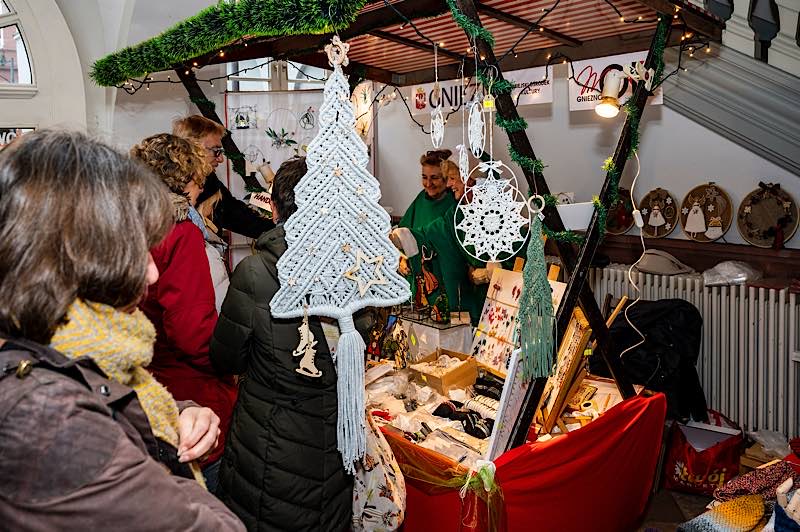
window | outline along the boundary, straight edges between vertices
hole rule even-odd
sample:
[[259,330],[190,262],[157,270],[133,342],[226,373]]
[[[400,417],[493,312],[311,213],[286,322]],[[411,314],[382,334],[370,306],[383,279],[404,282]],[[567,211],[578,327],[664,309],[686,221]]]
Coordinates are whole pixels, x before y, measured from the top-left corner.
[[328,79],[329,71],[321,68],[312,66],[299,64],[291,62],[287,62],[287,70],[288,90],[317,89],[324,85],[325,80]]
[[321,89],[330,72],[322,68],[286,61],[270,61],[268,57],[250,60],[228,63],[227,67],[228,79],[228,90],[232,92],[265,91],[298,90]]
[[32,80],[31,69],[25,44],[20,33],[17,25],[10,25],[8,26],[0,27],[0,84],[32,84]]
[[6,3],[2,0],[0,0],[0,16],[7,15],[13,13]]
[[272,72],[270,58],[264,58],[227,63],[228,84],[227,89],[234,92],[243,91],[264,91],[271,90]]

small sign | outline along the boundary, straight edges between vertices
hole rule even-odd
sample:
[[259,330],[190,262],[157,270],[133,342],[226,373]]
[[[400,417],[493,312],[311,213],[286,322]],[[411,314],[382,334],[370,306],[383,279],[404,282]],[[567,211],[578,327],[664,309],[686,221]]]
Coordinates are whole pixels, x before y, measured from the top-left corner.
[[250,198],[249,203],[254,206],[267,211],[272,211],[271,202],[271,195],[266,192],[259,192],[251,194]]

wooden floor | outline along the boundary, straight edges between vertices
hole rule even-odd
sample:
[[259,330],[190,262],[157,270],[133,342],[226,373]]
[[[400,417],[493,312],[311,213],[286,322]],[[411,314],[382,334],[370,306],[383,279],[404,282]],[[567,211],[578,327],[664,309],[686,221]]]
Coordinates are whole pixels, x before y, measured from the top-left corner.
[[665,490],[661,490],[652,499],[644,522],[638,530],[642,532],[675,532],[678,526],[704,512],[707,504],[711,501],[711,497],[698,496]]

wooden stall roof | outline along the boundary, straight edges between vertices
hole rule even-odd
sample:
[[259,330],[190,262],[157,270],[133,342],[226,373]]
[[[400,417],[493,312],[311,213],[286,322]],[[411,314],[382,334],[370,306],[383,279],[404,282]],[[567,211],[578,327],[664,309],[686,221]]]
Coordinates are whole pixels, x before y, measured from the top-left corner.
[[[555,4],[553,0],[484,0],[476,3],[482,23],[495,37],[494,53],[500,57],[513,47],[502,63],[503,70],[509,70],[544,65],[554,53],[576,60],[647,49],[659,14],[673,17],[673,24],[682,31],[672,31],[670,45],[677,44],[685,33],[708,41],[719,41],[724,24],[719,18],[683,0],[564,0],[536,26],[537,19]],[[433,81],[433,46],[403,19],[411,19],[422,33],[438,45],[439,75],[442,80],[457,77],[462,57],[474,66],[474,58],[468,51],[469,43],[462,29],[454,21],[445,0],[371,0],[361,7],[354,21],[338,33],[351,43],[349,72],[377,81],[399,85],[408,85]],[[253,37],[243,27],[241,37],[204,55],[184,58],[171,68],[179,68],[268,57],[286,59],[327,68],[327,61],[322,49],[330,40],[331,33]],[[144,71],[152,73],[162,67]]]

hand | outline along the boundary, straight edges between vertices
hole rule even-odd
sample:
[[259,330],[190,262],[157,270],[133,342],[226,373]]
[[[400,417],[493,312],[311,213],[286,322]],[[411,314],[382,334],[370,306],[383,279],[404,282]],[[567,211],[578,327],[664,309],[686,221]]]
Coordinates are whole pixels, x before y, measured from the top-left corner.
[[410,274],[411,270],[407,259],[405,256],[401,256],[399,262],[398,271],[401,275],[406,276]]
[[470,278],[473,284],[478,285],[482,284],[486,284],[490,282],[490,276],[489,271],[485,268],[470,268]]
[[790,501],[788,498],[788,494],[793,485],[793,479],[790,477],[776,489],[776,496],[778,504],[784,509],[788,517],[797,523],[800,523],[800,490],[796,491]]
[[187,407],[179,414],[179,441],[178,452],[179,462],[183,463],[188,462],[204,457],[217,446],[220,433],[219,425],[220,419],[210,408],[196,407]]

